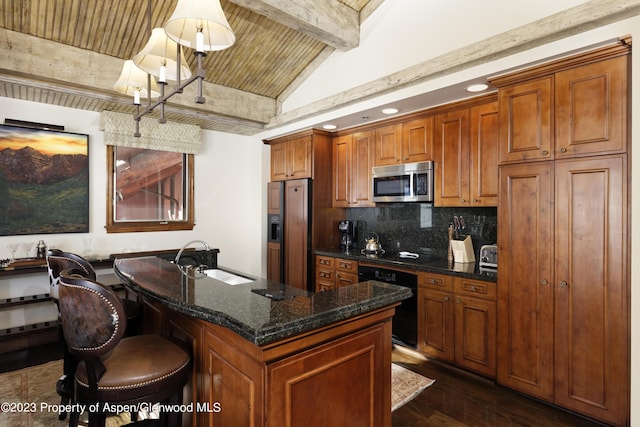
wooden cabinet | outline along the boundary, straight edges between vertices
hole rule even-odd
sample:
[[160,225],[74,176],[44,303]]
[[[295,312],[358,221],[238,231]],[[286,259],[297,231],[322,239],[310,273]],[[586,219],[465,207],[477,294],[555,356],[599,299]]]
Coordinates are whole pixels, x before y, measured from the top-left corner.
[[285,182],[284,191],[285,195],[284,204],[286,214],[284,220],[284,247],[286,248],[287,256],[284,262],[284,276],[287,284],[307,291],[307,282],[308,268],[312,268],[307,264],[309,232],[308,226],[309,220],[309,180],[293,180]]
[[390,165],[398,164],[403,162],[402,151],[402,124],[393,124],[375,129],[374,156],[374,162],[375,166]]
[[432,160],[433,156],[433,116],[429,116],[421,117],[408,121],[402,123],[402,163],[418,162]]
[[420,117],[401,123],[386,126],[375,129],[375,143],[374,166],[391,165],[424,161],[432,159],[433,116]]
[[384,351],[390,347],[391,339],[387,344],[383,340],[385,336],[384,325],[375,325],[369,329],[358,332],[346,337],[337,339],[319,347],[312,352],[307,351],[274,363],[267,369],[266,392],[269,410],[266,416],[266,426],[332,426],[351,425],[374,426],[391,426],[390,407],[387,408],[391,392],[388,386],[391,374]]
[[[183,394],[183,404],[191,404],[199,409],[183,416],[184,424],[196,426],[338,426],[349,420],[351,425],[391,427],[391,366],[393,306],[358,315],[334,324],[262,346],[257,345],[221,326],[174,311],[159,303],[145,299],[145,311],[155,314],[153,318],[145,318],[145,332],[173,337],[185,343],[192,353],[193,372]],[[327,402],[331,402],[331,410],[327,410]],[[304,297],[299,297],[300,303],[304,303]]]
[[498,271],[498,316],[499,320],[498,337],[498,365],[497,378],[500,383],[544,400],[551,400],[553,391],[553,296],[552,273],[554,256],[553,235],[553,163],[545,162],[500,167],[500,198],[498,210],[498,240],[500,263]]
[[499,283],[498,379],[500,383],[589,416],[614,424],[625,424],[628,408],[628,381],[628,355],[629,317],[628,313],[626,187],[626,155],[620,155],[515,165],[502,166],[498,240],[500,254]]
[[[628,55],[582,65],[577,62],[564,70],[541,77],[500,87],[499,94],[500,124],[500,147],[499,164],[537,160],[541,161],[575,157],[626,152],[626,116],[628,84],[627,79]],[[494,84],[502,85],[499,78]]]
[[469,207],[497,205],[498,182],[497,156],[498,144],[498,111],[496,102],[489,102],[467,108],[463,108],[438,114],[435,119],[434,156],[435,177],[434,192],[434,206],[460,206]]
[[[629,342],[628,187],[626,143],[627,129],[626,104],[628,87],[626,81],[629,45],[621,43],[542,66],[543,76],[535,71],[523,71],[524,81],[509,81],[509,85],[500,89],[501,127],[500,162],[526,162],[501,165],[499,174],[498,245],[500,254],[498,312],[498,383],[613,425],[627,425],[629,421]],[[549,145],[533,144],[536,135],[549,136]],[[525,94],[528,87],[530,100],[520,103],[515,94]],[[529,149],[522,135],[529,135]]]
[[428,273],[420,273],[418,296],[418,349],[429,356],[454,363],[459,366],[490,377],[495,377],[496,369],[496,283]]
[[272,144],[271,149],[271,181],[281,181],[290,179],[307,178],[312,177],[312,165],[313,143],[311,135],[303,135],[295,138]]
[[498,162],[499,140],[499,117],[497,101],[471,107],[470,112],[470,143],[469,158],[470,162],[469,197],[471,207],[482,206],[497,206],[498,200]]
[[628,392],[629,334],[628,295],[627,198],[626,156],[619,156],[588,158],[556,162],[555,205],[555,257],[553,282],[554,286],[555,325],[554,329],[555,357],[555,376],[554,403],[610,423],[621,425],[626,422]]
[[336,137],[333,141],[333,199],[332,203],[333,207],[367,207],[374,206],[371,189],[372,185],[371,172],[373,161],[374,144],[373,139],[374,131],[364,131]]
[[315,270],[316,277],[315,288],[316,292],[319,292],[334,289],[336,285],[335,276],[335,258],[326,256],[322,256],[316,255]]
[[338,258],[327,256],[316,255],[316,292],[319,292],[353,284],[358,282],[358,262],[354,260]]

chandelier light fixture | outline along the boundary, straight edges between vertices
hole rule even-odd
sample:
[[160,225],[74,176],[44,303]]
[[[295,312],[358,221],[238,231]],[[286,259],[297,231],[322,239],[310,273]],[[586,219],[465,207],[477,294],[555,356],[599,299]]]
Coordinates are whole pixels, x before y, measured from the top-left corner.
[[[141,118],[159,106],[161,107],[159,123],[166,123],[164,107],[168,99],[177,94],[183,92],[184,88],[197,80],[198,88],[195,102],[202,105],[205,101],[203,94],[203,82],[205,74],[202,63],[206,51],[220,51],[232,46],[235,41],[235,36],[224,14],[219,0],[179,0],[173,13],[163,28],[151,28],[151,1],[148,0],[148,20],[150,37],[145,47],[130,60],[125,61],[121,75],[114,86],[114,90],[125,95],[133,96],[133,102],[136,107],[135,121],[136,125],[134,136],[140,138],[139,125]],[[197,60],[197,70],[193,74],[186,63],[182,47],[194,49]],[[175,82],[175,87],[166,94],[166,87],[169,80]],[[147,98],[147,108],[141,109],[141,98]],[[151,98],[158,98],[153,103]]]

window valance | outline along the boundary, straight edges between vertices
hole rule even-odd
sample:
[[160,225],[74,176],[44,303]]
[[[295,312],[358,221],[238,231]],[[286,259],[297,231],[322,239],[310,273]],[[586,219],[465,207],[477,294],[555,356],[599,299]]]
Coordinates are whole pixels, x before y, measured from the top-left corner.
[[199,126],[169,122],[160,125],[156,118],[142,117],[139,126],[141,137],[134,137],[135,127],[135,122],[132,115],[104,110],[101,115],[100,129],[104,131],[104,143],[108,145],[140,148],[193,154],[197,154],[200,150],[201,142],[201,130]]

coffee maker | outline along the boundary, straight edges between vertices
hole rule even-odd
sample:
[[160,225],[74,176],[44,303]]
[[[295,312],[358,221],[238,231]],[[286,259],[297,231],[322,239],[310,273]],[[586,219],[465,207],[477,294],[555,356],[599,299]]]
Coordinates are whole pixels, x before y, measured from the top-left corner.
[[344,220],[339,222],[338,229],[341,234],[340,248],[346,252],[350,251],[353,247],[356,237],[357,221],[351,220]]

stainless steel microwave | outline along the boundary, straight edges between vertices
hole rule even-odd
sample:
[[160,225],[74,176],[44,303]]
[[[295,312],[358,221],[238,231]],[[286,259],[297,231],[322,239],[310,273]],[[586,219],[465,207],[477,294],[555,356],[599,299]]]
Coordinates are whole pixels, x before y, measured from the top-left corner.
[[420,162],[387,166],[372,167],[373,193],[373,202],[433,202],[434,176],[433,161]]

